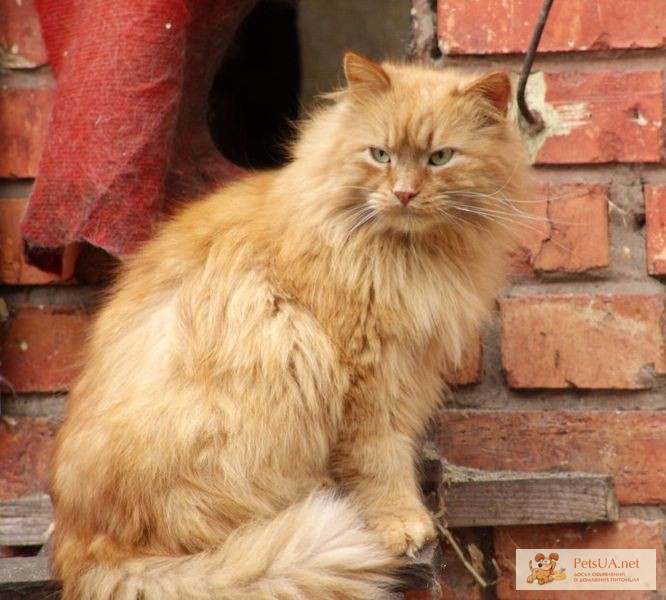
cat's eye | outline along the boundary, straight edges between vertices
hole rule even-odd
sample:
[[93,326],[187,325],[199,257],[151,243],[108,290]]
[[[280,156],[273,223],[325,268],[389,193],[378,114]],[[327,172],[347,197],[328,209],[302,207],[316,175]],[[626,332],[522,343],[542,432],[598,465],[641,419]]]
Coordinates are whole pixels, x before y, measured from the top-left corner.
[[442,166],[449,162],[455,153],[453,149],[449,148],[445,148],[436,151],[431,154],[428,161],[430,165],[437,166]]
[[384,150],[380,148],[370,147],[370,153],[373,159],[378,162],[384,164],[390,163],[391,159],[389,153]]

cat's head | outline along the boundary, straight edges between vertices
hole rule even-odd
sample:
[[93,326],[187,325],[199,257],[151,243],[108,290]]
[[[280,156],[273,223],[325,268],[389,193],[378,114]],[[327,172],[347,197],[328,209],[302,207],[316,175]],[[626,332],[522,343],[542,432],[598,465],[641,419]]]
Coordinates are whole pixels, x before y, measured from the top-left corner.
[[508,74],[499,72],[483,75],[466,75],[454,71],[388,63],[378,64],[349,51],[343,60],[347,87],[335,95],[336,105],[303,141],[300,149],[319,156],[316,160],[325,161],[334,173],[335,209],[342,223],[355,231],[381,232],[387,230],[417,233],[438,228],[460,229],[464,228],[509,229],[519,216],[516,203],[524,192],[525,157],[506,118],[511,96],[511,84]]

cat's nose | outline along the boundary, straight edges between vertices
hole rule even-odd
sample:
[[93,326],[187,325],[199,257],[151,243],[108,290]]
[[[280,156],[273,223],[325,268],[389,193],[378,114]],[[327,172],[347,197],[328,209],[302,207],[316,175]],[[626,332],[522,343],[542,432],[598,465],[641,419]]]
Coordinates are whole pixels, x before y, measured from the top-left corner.
[[407,204],[419,193],[412,191],[400,191],[394,190],[394,194],[399,200],[403,206],[407,206]]

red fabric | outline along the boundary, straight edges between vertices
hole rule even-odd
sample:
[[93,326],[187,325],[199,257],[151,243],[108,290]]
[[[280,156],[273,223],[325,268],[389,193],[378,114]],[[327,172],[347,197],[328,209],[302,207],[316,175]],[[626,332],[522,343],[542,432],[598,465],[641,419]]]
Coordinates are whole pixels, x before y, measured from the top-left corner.
[[55,104],[36,183],[21,227],[28,261],[58,273],[64,247],[74,242],[86,241],[121,258],[134,250],[139,243],[150,237],[161,213],[184,195],[191,196],[206,190],[212,184],[238,175],[241,171],[218,153],[209,135],[206,121],[208,91],[232,34],[254,2],[238,0],[37,0],[43,33],[57,83]]

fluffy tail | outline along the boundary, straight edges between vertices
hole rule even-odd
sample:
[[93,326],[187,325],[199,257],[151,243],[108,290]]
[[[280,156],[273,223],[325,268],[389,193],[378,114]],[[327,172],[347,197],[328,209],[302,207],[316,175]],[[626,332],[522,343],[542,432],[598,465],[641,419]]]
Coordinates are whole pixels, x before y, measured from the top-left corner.
[[374,535],[364,527],[358,515],[346,501],[325,493],[319,493],[289,508],[270,521],[253,523],[234,532],[217,551],[176,558],[164,557],[133,559],[115,566],[97,565],[83,572],[73,587],[74,597],[84,600],[244,600],[340,600],[384,600],[428,578],[422,567],[412,567],[402,560],[391,556],[378,544]]

